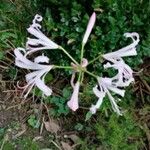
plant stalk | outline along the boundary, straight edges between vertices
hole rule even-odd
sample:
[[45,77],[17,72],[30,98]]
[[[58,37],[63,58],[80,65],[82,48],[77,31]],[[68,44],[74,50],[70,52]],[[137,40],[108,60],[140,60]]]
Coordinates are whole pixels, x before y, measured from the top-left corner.
[[59,46],[59,49],[63,51],[75,64],[79,65],[79,63],[66,51],[63,47]]
[[89,65],[93,63],[98,60],[98,59],[102,57],[101,53],[100,55],[95,58],[88,63],[88,65]]

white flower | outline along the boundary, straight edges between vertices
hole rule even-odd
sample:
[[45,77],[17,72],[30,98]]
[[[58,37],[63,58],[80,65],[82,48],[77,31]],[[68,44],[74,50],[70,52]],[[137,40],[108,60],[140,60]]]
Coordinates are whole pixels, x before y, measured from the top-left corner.
[[33,23],[27,30],[30,34],[34,36],[36,38],[28,38],[26,45],[27,50],[30,50],[27,53],[27,54],[37,51],[45,49],[57,49],[59,46],[55,43],[52,41],[47,37],[40,31],[41,27],[42,26],[38,23],[36,22],[41,22],[42,20],[42,16],[41,16],[37,14],[34,19],[33,22]]
[[21,68],[29,69],[34,70],[33,72],[29,73],[25,76],[26,78],[27,85],[25,86],[24,87],[23,95],[26,91],[26,94],[24,95],[25,99],[34,86],[36,86],[47,96],[51,95],[52,91],[50,88],[45,85],[44,80],[44,79],[46,75],[53,67],[53,65],[43,65],[38,63],[49,62],[48,58],[45,56],[44,55],[36,57],[34,61],[35,62],[33,62],[26,58],[26,53],[25,49],[21,48],[18,48],[14,50],[15,56],[16,56],[15,61],[15,65]]
[[119,58],[121,59],[115,60],[114,59],[112,63],[114,64],[110,64],[109,62],[104,65],[105,70],[107,68],[111,68],[111,67],[118,70],[118,71],[117,75],[112,78],[112,80],[115,80],[115,85],[120,87],[124,87],[129,86],[130,83],[134,81],[133,74],[133,70],[125,63],[123,59]]
[[133,43],[129,45],[114,52],[108,53],[109,54],[104,54],[103,57],[104,58],[107,60],[110,60],[119,58],[128,56],[132,56],[137,55],[136,48],[136,47],[138,44],[140,40],[139,39],[139,34],[134,32],[132,33],[125,33],[124,36],[128,38],[129,36],[133,41]]
[[96,104],[97,105],[92,105],[90,109],[91,113],[94,114],[96,113],[97,109],[99,109],[103,101],[104,96],[105,98],[106,92],[105,91],[101,91],[99,90],[97,84],[93,89],[94,94],[99,98]]
[[96,113],[96,110],[101,106],[103,99],[107,93],[107,95],[111,103],[113,109],[118,115],[122,115],[120,111],[118,105],[117,107],[116,101],[112,96],[110,93],[110,91],[111,91],[123,97],[124,97],[125,91],[126,90],[122,90],[120,89],[116,86],[115,85],[113,82],[114,81],[110,78],[102,78],[98,77],[98,82],[99,88],[98,90],[98,86],[94,87],[93,90],[96,96],[99,98],[97,103],[96,105],[92,105],[90,109],[90,110],[92,114]]
[[87,28],[85,33],[83,39],[82,43],[85,44],[86,44],[86,43],[91,32],[96,20],[96,13],[94,12],[90,18],[90,20],[89,20]]
[[67,102],[68,107],[72,110],[75,111],[79,108],[78,100],[79,90],[80,84],[81,83],[77,82],[74,87],[73,93],[70,100]]
[[138,33],[132,32],[134,33],[127,33],[123,34],[127,37],[130,37],[132,39],[133,43],[117,51],[106,54],[103,55],[103,58],[109,61],[108,63],[104,65],[104,68],[111,68],[111,67],[116,69],[118,70],[118,74],[111,79],[116,81],[115,85],[121,87],[129,86],[130,83],[134,81],[133,74],[133,70],[126,64],[122,58],[122,57],[131,56],[137,55],[136,48],[136,47],[139,42],[139,37]]

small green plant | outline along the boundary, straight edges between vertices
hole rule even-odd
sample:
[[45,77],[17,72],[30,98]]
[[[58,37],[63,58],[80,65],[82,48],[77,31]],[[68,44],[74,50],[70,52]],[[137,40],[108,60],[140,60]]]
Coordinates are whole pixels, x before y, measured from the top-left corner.
[[79,131],[83,130],[84,126],[80,123],[77,123],[74,128],[75,128],[75,130]]
[[65,87],[62,91],[62,96],[54,96],[48,97],[45,99],[45,103],[55,105],[53,106],[55,107],[50,109],[50,114],[54,116],[67,115],[69,113],[69,109],[66,105],[66,103],[69,98],[71,94],[71,90],[67,87]]
[[100,119],[95,126],[97,137],[103,148],[104,149],[108,149],[117,150],[121,149],[126,150],[130,150],[141,149],[141,147],[143,147],[142,141],[140,141],[141,136],[142,138],[142,133],[140,129],[133,120],[132,116],[130,113],[126,113],[123,118],[119,118],[114,114],[113,114],[108,118],[108,125],[103,119],[103,123]]
[[39,128],[40,126],[40,122],[36,117],[35,115],[30,115],[28,121],[28,123],[31,127],[35,128]]
[[55,116],[66,115],[69,113],[69,110],[67,106],[66,107],[66,103],[67,99],[63,97],[61,97],[53,96],[52,98],[48,98],[50,102],[50,103],[54,105],[54,106],[55,107],[50,109],[50,114]]

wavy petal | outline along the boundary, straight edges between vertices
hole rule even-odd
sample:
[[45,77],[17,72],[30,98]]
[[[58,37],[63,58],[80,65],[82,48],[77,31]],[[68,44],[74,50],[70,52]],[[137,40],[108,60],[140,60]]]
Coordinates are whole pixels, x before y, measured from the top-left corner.
[[126,90],[122,90],[118,88],[111,86],[109,86],[108,89],[119,95],[122,95],[120,96],[124,97],[125,91]]
[[[46,61],[44,62],[48,62],[48,58],[45,56],[38,56],[36,59],[37,62],[33,62],[26,58],[26,54],[25,51],[26,53],[25,49],[21,48],[18,48],[14,50],[14,53],[16,57],[15,58],[15,65],[21,68],[36,70],[48,68],[52,65],[42,65],[37,63],[41,61],[42,62]],[[23,50],[24,54],[24,55],[21,53]]]
[[97,109],[99,109],[103,101],[104,96],[105,98],[106,92],[98,90],[98,86],[95,86],[93,89],[94,94],[99,98],[96,104],[97,105],[92,105],[90,108],[91,113],[94,114],[96,113]]
[[[16,48],[14,51],[15,57],[16,55],[15,60],[19,60],[23,62],[26,62],[26,64],[31,65],[32,65],[32,62],[29,60],[24,56],[26,53],[25,49],[18,47],[20,48]],[[22,51],[24,54],[24,55],[21,53]]]
[[72,110],[75,111],[79,108],[78,100],[79,90],[80,84],[81,83],[77,82],[74,87],[74,90],[70,100],[67,102],[68,107]]
[[121,110],[120,112],[119,108],[114,99],[110,93],[111,92],[107,91],[107,94],[110,100],[112,107],[114,111],[115,112],[119,115],[122,115]]
[[139,37],[138,33],[134,33],[136,32],[132,33],[125,33],[124,35],[128,38],[130,37],[133,41],[133,43],[129,45],[114,52],[108,53],[103,55],[103,59],[104,57],[107,61],[108,60],[111,58],[118,58],[122,57],[131,56],[137,55],[136,48],[136,47],[139,42]]
[[48,48],[51,49],[57,49],[58,47],[58,45],[52,41],[41,32],[42,31],[37,30],[31,26],[31,28],[30,26],[27,30],[30,34],[34,35],[37,39],[37,41],[38,43],[43,45],[44,46],[50,47]]
[[26,80],[26,82],[30,82],[28,81],[32,80],[41,73],[41,70],[37,70],[39,71],[36,71],[29,73],[25,76]]
[[93,114],[95,114],[97,110],[98,109],[99,109],[102,104],[103,100],[102,96],[101,98],[99,98],[96,104],[97,105],[92,105],[90,108],[90,112]]
[[15,65],[21,68],[34,70],[38,70],[48,68],[52,66],[50,65],[42,65],[35,63],[31,62],[33,63],[29,65],[27,64],[25,63],[27,62],[22,62],[19,60],[15,60]]
[[37,78],[35,82],[36,86],[47,96],[50,96],[52,94],[52,90],[47,86],[45,85],[44,81],[43,81],[39,78]]
[[27,30],[30,34],[36,37],[38,39],[33,38],[32,40],[32,38],[28,38],[28,40],[26,44],[27,49],[31,52],[28,52],[28,54],[39,50],[48,49],[57,49],[59,47],[56,43],[52,41],[47,37],[40,31],[41,26],[36,22],[38,22],[42,21],[42,17],[40,15],[36,15],[33,21],[33,23]]
[[47,56],[41,55],[43,56],[39,56],[34,59],[34,62],[39,63],[49,63],[49,58]]
[[105,96],[105,92],[103,91],[98,90],[98,86],[96,85],[93,89],[94,94],[98,97],[101,98],[99,97],[104,97]]

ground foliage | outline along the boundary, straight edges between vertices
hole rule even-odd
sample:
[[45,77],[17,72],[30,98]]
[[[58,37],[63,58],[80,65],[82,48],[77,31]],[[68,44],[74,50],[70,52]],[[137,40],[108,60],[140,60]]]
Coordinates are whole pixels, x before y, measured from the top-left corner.
[[[51,72],[47,77],[46,82],[50,82],[54,92],[53,96],[46,99],[37,98],[42,95],[36,88],[33,92],[37,100],[36,103],[39,107],[29,107],[28,109],[32,110],[32,114],[28,117],[27,121],[28,125],[34,128],[39,128],[40,125],[38,113],[42,111],[39,103],[44,103],[48,108],[49,115],[59,119],[63,128],[61,135],[64,131],[71,132],[69,131],[75,132],[79,139],[77,143],[77,149],[86,150],[107,149],[117,150],[121,149],[126,150],[148,149],[148,143],[150,143],[150,136],[148,127],[150,98],[149,91],[143,95],[140,91],[142,87],[145,90],[150,82],[149,77],[148,68],[139,64],[145,64],[144,58],[147,58],[146,63],[149,62],[150,52],[150,0],[129,0],[125,1],[117,0],[108,0],[104,1],[100,0],[66,0],[62,1],[58,0],[1,0],[0,7],[0,63],[2,67],[0,71],[2,75],[2,80],[10,80],[16,81],[24,78],[24,74],[23,71],[15,67],[13,63],[14,61],[12,55],[14,47],[25,46],[24,44],[27,36],[26,28],[30,25],[32,20],[36,13],[42,15],[44,19],[42,23],[44,33],[51,39],[68,50],[69,53],[74,56],[75,59],[79,61],[82,38],[90,15],[95,11],[97,15],[96,23],[91,35],[85,48],[85,58],[91,60],[99,54],[115,51],[131,42],[123,37],[124,32],[138,32],[141,40],[137,49],[138,55],[134,57],[127,58],[125,61],[137,71],[142,69],[146,70],[136,77],[137,84],[130,86],[127,90],[125,98],[119,104],[125,112],[123,117],[119,117],[111,111],[109,100],[106,98],[99,112],[89,120],[85,121],[85,117],[90,104],[96,100],[91,91],[93,83],[95,83],[88,75],[83,82],[83,88],[80,93],[80,97],[81,109],[75,113],[71,113],[66,106],[72,90],[69,85],[70,72],[66,70],[65,72],[58,70]],[[4,149],[13,149],[16,145],[21,147],[23,149],[40,149],[40,144],[34,142],[32,143],[30,139],[34,137],[28,134],[29,140],[27,137],[20,138],[4,143]],[[65,65],[70,65],[70,60],[61,53],[53,50],[44,52],[49,56],[51,63]],[[100,76],[108,76],[114,75],[114,70],[105,71],[102,66],[101,59],[93,65],[89,66],[89,70]],[[1,146],[7,135],[6,131],[11,126],[0,127],[0,140]],[[45,107],[43,108],[42,113],[47,115]],[[48,139],[45,145],[50,146]],[[10,128],[14,129],[14,126]],[[73,142],[69,142],[71,145]]]

